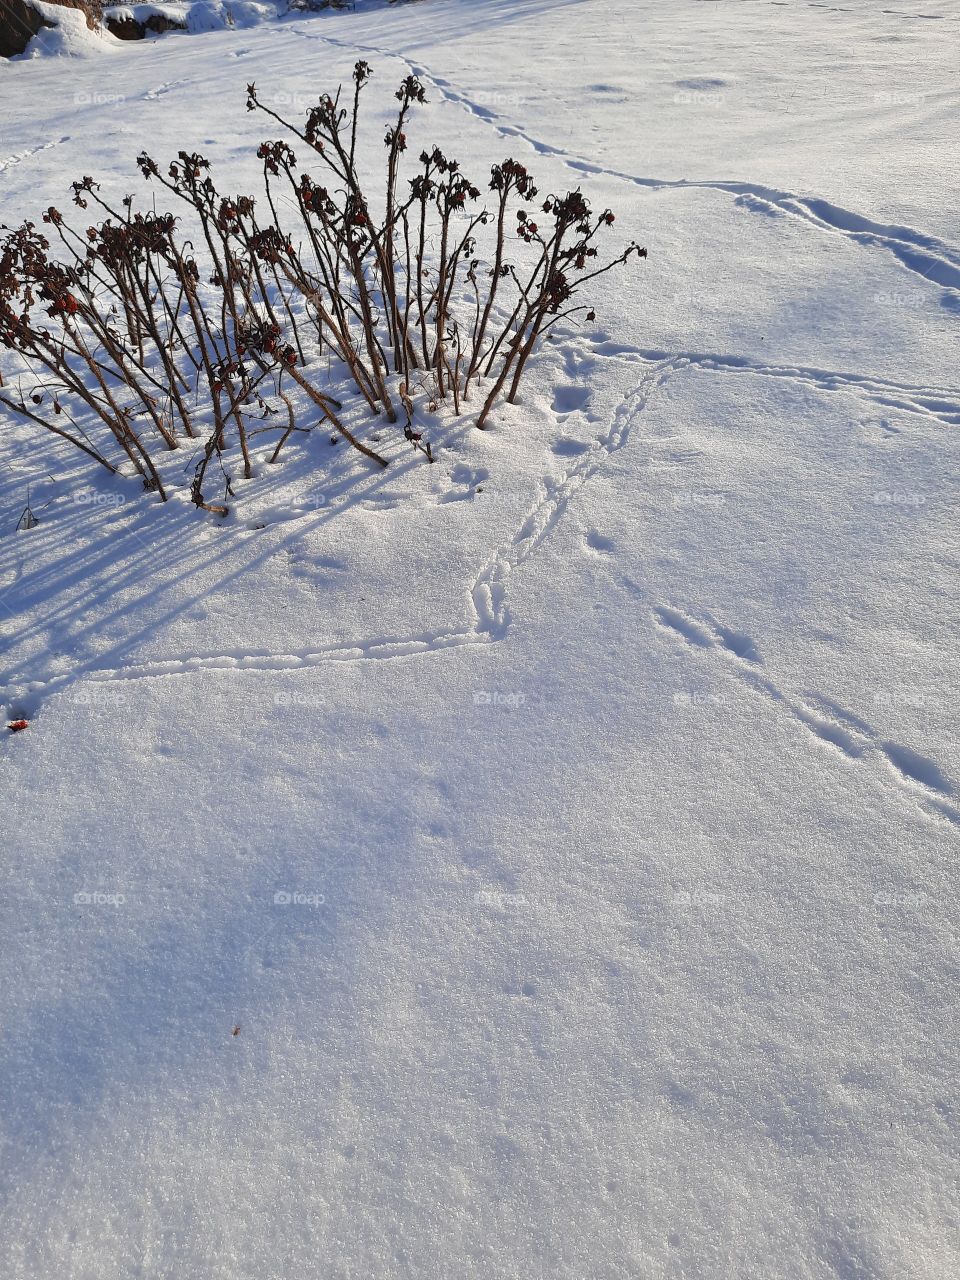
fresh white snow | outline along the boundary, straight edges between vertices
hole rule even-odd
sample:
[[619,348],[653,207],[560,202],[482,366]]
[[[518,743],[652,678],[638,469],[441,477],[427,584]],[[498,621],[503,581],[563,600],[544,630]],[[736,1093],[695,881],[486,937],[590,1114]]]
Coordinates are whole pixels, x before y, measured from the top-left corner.
[[[200,149],[229,189],[257,186],[256,144],[277,130],[244,108],[246,82],[290,112],[347,78],[358,56],[374,65],[366,122],[375,141],[396,83],[412,69],[428,86],[414,135],[456,154],[474,179],[509,154],[533,168],[542,192],[579,185],[650,258],[595,285],[596,322],[564,328],[534,359],[517,405],[500,407],[486,433],[438,414],[427,426],[438,457],[432,467],[387,424],[351,419],[381,437],[392,466],[380,473],[320,432],[291,441],[275,468],[261,454],[225,523],[178,500],[164,505],[9,419],[0,428],[0,612],[4,716],[31,724],[0,739],[5,833],[0,921],[0,1275],[9,1280],[554,1277],[583,1280],[948,1280],[960,1271],[957,1181],[957,855],[960,844],[958,430],[960,7],[952,0],[828,4],[627,0],[427,0],[128,44],[77,33],[72,58],[31,56],[0,65],[0,221],[11,225],[69,201],[69,182],[91,173],[112,198],[144,190],[134,156]],[[39,525],[14,532],[28,496]]]

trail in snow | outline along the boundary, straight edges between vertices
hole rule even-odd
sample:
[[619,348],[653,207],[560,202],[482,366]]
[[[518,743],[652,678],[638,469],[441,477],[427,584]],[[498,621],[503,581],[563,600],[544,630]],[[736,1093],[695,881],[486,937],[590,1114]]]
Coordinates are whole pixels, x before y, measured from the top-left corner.
[[506,587],[511,572],[531,558],[561,519],[571,498],[602,466],[608,458],[627,443],[633,423],[646,407],[652,394],[684,363],[676,357],[666,357],[623,400],[606,435],[580,456],[580,461],[555,482],[546,487],[542,497],[526,517],[511,541],[496,551],[478,575],[470,592],[479,628],[497,639],[505,635],[509,625],[509,614],[506,604]]
[[[817,692],[808,692],[800,697],[791,696],[763,671],[764,663],[756,645],[750,636],[730,629],[707,614],[664,603],[652,608],[653,619],[658,628],[705,658],[726,660],[738,680],[788,713],[814,737],[839,751],[850,761],[881,767],[883,781],[891,777],[910,794],[930,817],[943,818],[960,829],[960,811],[954,802],[960,795],[960,787],[945,776],[935,761],[901,744],[884,739],[868,723]],[[627,578],[623,584],[636,594],[644,596],[643,590]]]
[[[571,498],[629,439],[632,427],[656,390],[682,368],[795,380],[825,391],[850,390],[879,405],[936,420],[948,426],[960,426],[960,389],[904,384],[869,375],[786,364],[761,363],[742,356],[707,352],[670,352],[629,347],[603,338],[592,344],[591,354],[650,366],[642,379],[624,398],[605,437],[588,446],[558,480],[548,482],[512,537],[493,552],[468,588],[471,617],[466,625],[403,636],[382,636],[287,652],[240,651],[171,657],[113,667],[83,667],[25,686],[34,701],[85,677],[90,682],[133,681],[220,671],[275,672],[310,668],[326,663],[409,658],[467,645],[487,645],[504,639],[511,625],[506,593],[511,572],[531,559],[562,518]],[[726,191],[749,211],[795,217],[821,232],[846,236],[861,244],[886,249],[911,271],[947,289],[960,291],[960,252],[940,240],[909,227],[878,222],[825,200],[743,181],[689,181],[642,177],[594,164],[569,151],[543,142],[518,126],[501,121],[493,110],[476,102],[424,66],[383,47],[344,41],[291,27],[295,35],[337,47],[398,59],[442,96],[492,126],[504,139],[519,138],[539,154],[554,156],[576,172],[604,175],[648,189],[693,188]],[[760,661],[752,641],[739,647],[728,639],[734,634],[712,620],[697,622],[692,614],[667,605],[653,607],[654,622],[696,649],[732,655],[741,681],[788,711],[814,735],[854,760],[882,759],[902,784],[919,793],[924,810],[960,826],[960,812],[949,801],[958,791],[933,762],[895,743],[883,742],[869,726],[818,695],[796,700],[756,671]],[[63,141],[66,137],[0,161],[0,171]],[[144,95],[152,98],[179,86],[171,81]]]
[[295,35],[340,47],[397,59],[409,67],[412,74],[434,86],[444,99],[460,106],[495,129],[504,139],[520,139],[539,154],[555,157],[578,173],[603,175],[647,189],[702,189],[724,191],[736,197],[737,205],[753,212],[794,217],[823,232],[845,236],[861,244],[883,248],[895,256],[907,270],[948,290],[960,306],[960,251],[933,236],[905,226],[878,222],[819,197],[802,197],[788,191],[746,181],[669,179],[644,177],[601,166],[566,149],[546,143],[519,126],[503,122],[494,110],[478,103],[424,65],[386,48],[343,41],[293,27]]
[[590,344],[590,355],[643,363],[649,369],[639,383],[626,395],[606,436],[581,450],[577,445],[576,462],[556,480],[546,483],[540,496],[509,541],[494,551],[467,589],[473,617],[464,628],[438,626],[435,630],[404,636],[379,636],[288,652],[245,651],[182,655],[107,668],[79,667],[52,680],[25,683],[32,700],[56,690],[83,676],[93,680],[127,680],[194,674],[204,671],[279,671],[312,667],[329,662],[377,660],[417,656],[451,647],[492,643],[505,637],[511,619],[505,598],[510,572],[529,560],[561,519],[572,496],[601,468],[608,457],[626,445],[632,426],[654,392],[680,371],[691,368],[800,381],[825,390],[850,390],[884,406],[940,421],[947,425],[960,425],[960,389],[927,390],[851,373],[782,365],[766,365],[743,358],[712,353],[652,351],[600,339]]
[[[776,377],[791,376],[796,371],[735,363],[725,366],[715,357],[634,351],[632,355],[650,365],[642,380],[624,397],[606,434],[578,452],[575,463],[555,481],[549,481],[510,539],[493,552],[467,589],[472,615],[466,625],[405,636],[382,636],[293,651],[275,652],[237,651],[204,655],[183,655],[109,667],[83,667],[25,686],[33,702],[80,681],[98,684],[195,675],[204,672],[281,672],[307,669],[333,662],[353,663],[420,657],[454,647],[494,644],[506,638],[511,624],[507,595],[511,572],[531,560],[562,519],[572,498],[631,438],[635,424],[657,390],[686,367],[718,367]],[[942,773],[934,761],[908,747],[884,739],[863,720],[816,692],[795,698],[763,673],[763,661],[754,640],[694,608],[666,603],[652,604],[638,585],[626,577],[623,585],[643,599],[657,627],[701,655],[728,660],[741,683],[787,712],[820,741],[840,751],[848,760],[884,765],[883,778],[893,777],[929,817],[944,819],[960,829],[960,811],[955,802],[960,788]],[[830,386],[860,388],[859,380],[853,375],[817,373]],[[912,412],[925,413],[924,407],[912,406]]]
[[70,135],[65,135],[59,138],[51,140],[39,145],[25,149],[0,160],[0,174],[32,157],[52,148],[62,145],[70,140]]
[[[690,366],[713,372],[741,373],[799,382],[824,391],[849,391],[858,394],[882,407],[933,419],[947,426],[960,426],[960,388],[936,387],[894,382],[868,375],[787,364],[781,365],[757,362],[747,357],[717,353],[688,351],[681,354]],[[635,358],[654,361],[675,358],[680,354],[637,348]],[[617,343],[598,347],[598,354],[626,354]]]
[[282,671],[307,668],[330,662],[379,660],[417,656],[451,647],[491,643],[505,637],[509,627],[509,613],[506,604],[506,584],[510,571],[529,560],[558,523],[572,495],[600,469],[608,457],[626,445],[632,427],[653,393],[683,362],[670,358],[656,364],[633,390],[626,395],[607,434],[593,443],[557,481],[547,485],[508,543],[494,552],[468,589],[472,618],[464,627],[438,627],[435,631],[407,636],[382,636],[290,652],[235,652],[201,655],[186,655],[112,667],[79,667],[48,681],[30,682],[24,686],[31,698],[57,691],[84,676],[92,681],[131,680],[195,674],[204,671]]

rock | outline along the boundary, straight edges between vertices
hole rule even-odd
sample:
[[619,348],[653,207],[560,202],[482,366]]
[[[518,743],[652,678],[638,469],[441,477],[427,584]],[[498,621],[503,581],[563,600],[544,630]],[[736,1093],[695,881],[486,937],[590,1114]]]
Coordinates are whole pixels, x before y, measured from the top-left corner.
[[43,28],[52,28],[53,24],[45,20],[40,13],[26,0],[0,0],[0,56],[8,58],[22,54],[30,40]]
[[105,27],[117,38],[123,40],[140,40],[145,38],[148,33],[160,34],[170,30],[186,30],[185,25],[177,22],[161,14],[154,14],[144,20],[138,19],[129,14],[118,16],[108,14],[105,19]]
[[[23,53],[32,38],[42,29],[53,29],[57,25],[46,18],[27,0],[0,0],[0,57],[9,58]],[[99,24],[101,10],[99,0],[44,0],[47,4],[83,11],[88,29],[95,30]]]

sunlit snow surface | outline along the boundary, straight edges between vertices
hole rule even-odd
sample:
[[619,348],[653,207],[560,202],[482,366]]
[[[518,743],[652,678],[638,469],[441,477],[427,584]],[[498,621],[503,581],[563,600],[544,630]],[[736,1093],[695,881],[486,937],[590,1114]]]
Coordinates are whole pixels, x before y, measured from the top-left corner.
[[[257,185],[256,143],[276,132],[244,111],[245,83],[294,112],[371,60],[368,131],[376,150],[397,80],[414,70],[429,88],[414,134],[457,155],[472,175],[511,154],[535,170],[542,192],[579,185],[649,250],[649,261],[598,283],[595,323],[567,329],[536,358],[518,405],[497,411],[492,431],[437,420],[433,468],[386,425],[354,420],[382,436],[392,467],[377,475],[317,433],[242,485],[226,525],[177,501],[163,506],[6,420],[0,436],[0,593],[4,712],[32,723],[1,741],[5,829],[0,930],[0,1272],[5,1280],[554,1277],[573,1280],[946,1280],[960,1271],[956,1185],[956,870],[960,839],[960,682],[957,671],[960,228],[957,221],[960,12],[953,0],[823,4],[430,0],[133,45],[60,39],[80,54],[0,64],[0,219],[10,225],[69,199],[69,182],[91,173],[112,197],[143,191],[134,156],[202,150],[226,188]],[[40,525],[14,533],[28,491]]]

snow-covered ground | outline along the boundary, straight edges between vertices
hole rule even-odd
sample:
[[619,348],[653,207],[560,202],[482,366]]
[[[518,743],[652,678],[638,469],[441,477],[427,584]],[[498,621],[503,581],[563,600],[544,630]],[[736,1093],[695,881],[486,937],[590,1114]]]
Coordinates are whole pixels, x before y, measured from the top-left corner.
[[[247,81],[288,110],[347,77],[357,56],[373,62],[380,95],[412,68],[429,86],[416,135],[453,149],[472,174],[512,153],[550,190],[578,184],[649,250],[648,262],[597,283],[597,322],[562,334],[538,356],[517,406],[498,411],[491,431],[438,421],[434,467],[381,424],[392,467],[377,475],[317,434],[242,485],[227,523],[175,501],[164,506],[7,421],[0,436],[0,600],[4,711],[31,724],[0,741],[5,828],[0,926],[0,1273],[5,1279],[354,1277],[692,1280],[947,1280],[960,1271],[957,1186],[957,857],[960,841],[958,434],[960,7],[952,0],[826,4],[676,0],[431,0],[130,45],[82,40],[84,57],[26,59],[0,66],[0,220],[11,224],[67,199],[68,182],[89,172],[113,195],[142,190],[134,155],[200,148],[237,189],[254,185],[265,121],[243,111]],[[15,534],[28,491],[40,525]]]

